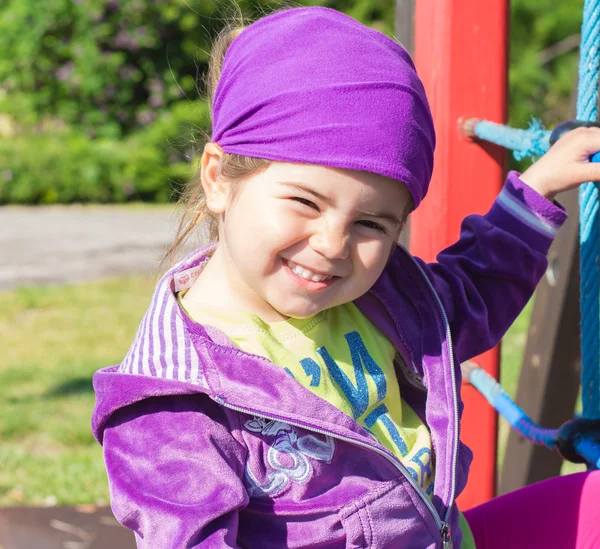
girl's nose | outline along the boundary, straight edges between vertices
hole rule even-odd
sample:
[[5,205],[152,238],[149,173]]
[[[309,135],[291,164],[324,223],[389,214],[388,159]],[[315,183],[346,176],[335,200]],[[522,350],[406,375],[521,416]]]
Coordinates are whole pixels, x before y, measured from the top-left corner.
[[312,248],[319,253],[330,259],[344,259],[348,257],[349,253],[349,235],[343,227],[336,227],[323,223],[322,227],[318,230],[314,232],[309,241]]

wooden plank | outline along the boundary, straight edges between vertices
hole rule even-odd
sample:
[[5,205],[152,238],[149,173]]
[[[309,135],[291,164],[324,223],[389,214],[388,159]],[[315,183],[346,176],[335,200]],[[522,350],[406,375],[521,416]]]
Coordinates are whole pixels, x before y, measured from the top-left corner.
[[395,35],[397,39],[413,57],[414,52],[414,31],[415,0],[396,0],[395,17]]
[[[549,252],[549,266],[546,277],[538,285],[520,377],[516,402],[533,420],[545,427],[556,428],[573,416],[580,380],[579,301],[579,270],[577,189],[563,194],[558,199],[568,211],[570,217],[558,234]],[[515,431],[511,430],[502,469],[499,492],[506,493],[537,481],[556,476],[560,473],[562,461],[557,453],[531,443]]]
[[[409,52],[412,57],[414,53],[414,28],[415,0],[396,0],[395,11],[395,37],[404,47]],[[399,238],[399,243],[408,249],[410,242],[410,218],[409,218]]]

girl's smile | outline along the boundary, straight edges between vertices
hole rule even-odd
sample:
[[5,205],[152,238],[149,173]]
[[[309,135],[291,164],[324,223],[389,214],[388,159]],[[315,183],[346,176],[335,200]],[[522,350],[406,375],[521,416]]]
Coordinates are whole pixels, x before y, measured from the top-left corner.
[[283,268],[290,278],[295,283],[301,287],[314,292],[320,291],[330,287],[338,281],[340,277],[331,275],[321,274],[317,274],[317,272],[306,269],[288,260],[283,260]]

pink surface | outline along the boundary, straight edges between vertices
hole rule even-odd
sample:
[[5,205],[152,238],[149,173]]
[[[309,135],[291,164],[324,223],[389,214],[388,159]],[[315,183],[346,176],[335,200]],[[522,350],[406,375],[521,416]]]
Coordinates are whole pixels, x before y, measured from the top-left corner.
[[532,485],[494,499],[465,512],[466,519],[471,527],[475,538],[477,549],[535,549],[539,548],[576,549],[600,549],[600,470],[558,477]]

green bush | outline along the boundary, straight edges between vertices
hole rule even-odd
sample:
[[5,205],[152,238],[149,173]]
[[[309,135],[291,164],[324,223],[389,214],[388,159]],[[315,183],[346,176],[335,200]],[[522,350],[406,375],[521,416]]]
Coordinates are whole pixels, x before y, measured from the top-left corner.
[[[324,5],[341,10],[391,35],[393,31],[394,0],[383,0],[374,7],[372,0],[298,0],[46,0],[42,3],[6,0],[0,4],[0,204],[17,203],[123,202],[131,200],[164,201],[173,199],[193,169],[189,164],[197,149],[195,141],[210,127],[205,103],[191,103],[197,99],[199,83],[207,68],[211,44],[225,20],[235,13],[234,2],[249,21],[283,5]],[[10,121],[9,137],[1,137],[5,120]]]
[[[44,116],[51,116],[83,130],[91,137],[117,137],[149,124],[164,110],[183,98],[197,99],[196,80],[206,69],[212,40],[220,29],[225,15],[232,12],[233,0],[48,0],[41,2],[5,0],[0,3],[0,113],[9,114],[25,125],[37,124]],[[282,0],[236,0],[245,15],[252,18],[271,8],[282,4]]]
[[582,20],[583,0],[573,0],[558,2],[554,0],[512,0],[511,6],[510,52],[511,60],[509,74],[510,96],[510,122],[516,126],[525,128],[532,116],[539,117],[549,126],[557,124],[570,116],[570,96],[576,89],[576,82],[579,52],[576,42],[569,49],[555,48],[566,40],[574,38],[579,33]]
[[165,202],[176,198],[181,187],[191,177],[193,168],[190,161],[196,154],[202,133],[207,129],[207,111],[205,103],[182,102],[174,106],[171,111],[163,112],[154,124],[121,140],[105,138],[91,139],[81,132],[68,127],[49,133],[25,133],[9,139],[0,139],[0,203],[42,204],[83,202],[123,202],[136,200]]

